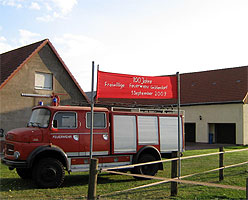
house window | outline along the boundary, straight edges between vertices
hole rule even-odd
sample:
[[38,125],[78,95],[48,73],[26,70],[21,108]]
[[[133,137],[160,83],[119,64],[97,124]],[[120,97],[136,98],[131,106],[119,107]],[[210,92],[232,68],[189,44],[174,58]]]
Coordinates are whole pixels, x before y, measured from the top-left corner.
[[35,75],[35,89],[50,90],[54,89],[53,88],[52,86],[53,84],[53,75],[48,73],[36,72]]

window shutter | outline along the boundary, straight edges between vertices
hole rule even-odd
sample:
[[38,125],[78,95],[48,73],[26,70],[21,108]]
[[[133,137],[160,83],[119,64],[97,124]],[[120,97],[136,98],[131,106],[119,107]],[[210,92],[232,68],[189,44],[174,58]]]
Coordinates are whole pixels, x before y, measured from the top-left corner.
[[52,80],[53,77],[52,74],[37,72],[35,74],[35,89],[36,89],[52,90],[53,89],[52,86],[53,81]]

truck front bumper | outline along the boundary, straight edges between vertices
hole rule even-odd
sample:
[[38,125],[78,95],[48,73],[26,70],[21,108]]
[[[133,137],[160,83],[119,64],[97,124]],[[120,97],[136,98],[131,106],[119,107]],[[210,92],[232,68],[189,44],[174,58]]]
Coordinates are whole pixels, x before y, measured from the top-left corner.
[[4,158],[2,158],[1,161],[1,163],[11,168],[26,168],[28,167],[28,163],[25,161],[19,161],[17,160],[15,161]]

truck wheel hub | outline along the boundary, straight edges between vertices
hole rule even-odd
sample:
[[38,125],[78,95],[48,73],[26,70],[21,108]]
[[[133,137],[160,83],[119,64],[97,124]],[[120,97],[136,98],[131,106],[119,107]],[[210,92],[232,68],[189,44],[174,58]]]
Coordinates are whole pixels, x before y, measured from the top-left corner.
[[56,176],[56,170],[53,168],[46,168],[45,170],[44,168],[42,175],[43,179],[48,180],[53,180]]

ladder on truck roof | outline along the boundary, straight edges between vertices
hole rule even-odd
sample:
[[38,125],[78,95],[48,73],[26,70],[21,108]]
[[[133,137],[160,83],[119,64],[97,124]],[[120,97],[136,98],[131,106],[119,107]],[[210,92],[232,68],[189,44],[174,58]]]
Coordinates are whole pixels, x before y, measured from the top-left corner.
[[[123,112],[135,112],[152,113],[164,113],[177,114],[178,112],[178,110],[176,109],[166,108],[162,109],[150,108],[136,108],[120,107],[111,107],[111,111],[114,112],[114,111]],[[180,110],[180,115],[181,115],[185,116],[185,112],[184,110]]]

